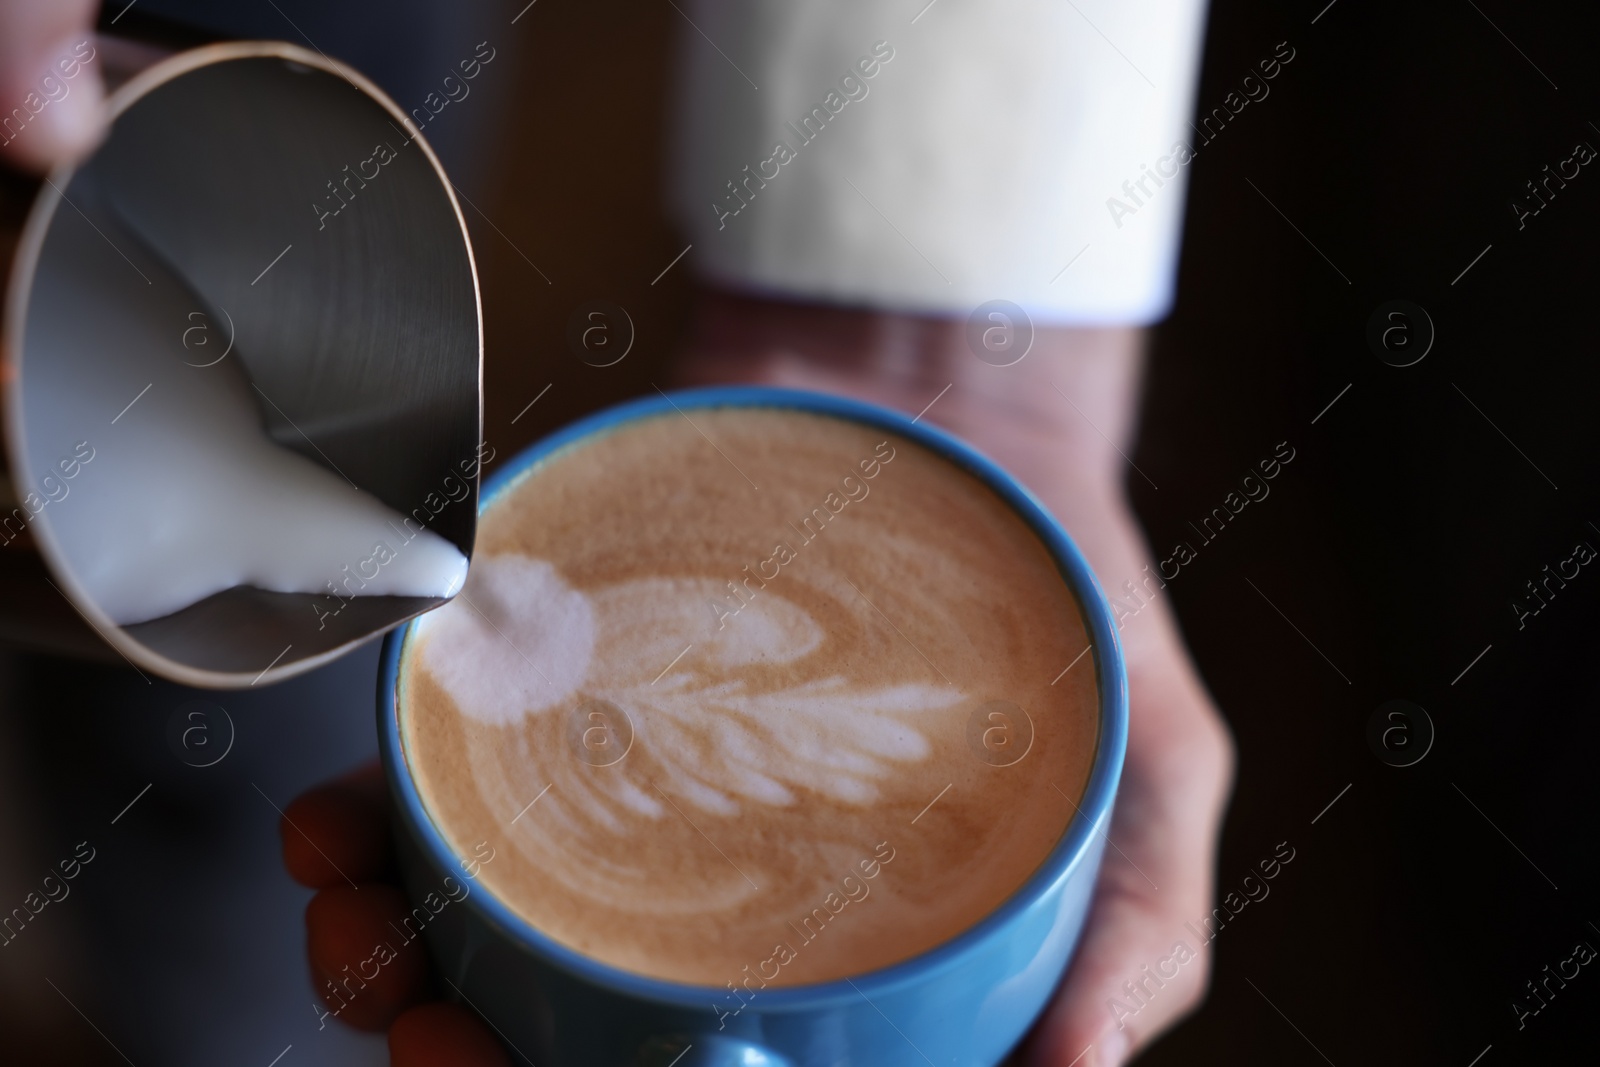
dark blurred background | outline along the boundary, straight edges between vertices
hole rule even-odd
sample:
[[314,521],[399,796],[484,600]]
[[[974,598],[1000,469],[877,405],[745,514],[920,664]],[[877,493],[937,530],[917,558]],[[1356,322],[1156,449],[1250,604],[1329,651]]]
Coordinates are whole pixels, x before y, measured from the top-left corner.
[[[1138,449],[1131,489],[1159,557],[1183,540],[1199,550],[1168,588],[1205,677],[1232,724],[1241,759],[1217,874],[1225,894],[1286,841],[1296,858],[1217,935],[1215,980],[1205,1007],[1142,1057],[1142,1064],[1527,1064],[1593,1059],[1600,972],[1539,986],[1546,1007],[1520,1019],[1514,1007],[1582,942],[1600,949],[1593,836],[1600,575],[1587,565],[1521,622],[1511,606],[1585,542],[1600,549],[1592,252],[1600,213],[1600,172],[1586,165],[1520,227],[1510,204],[1583,143],[1599,149],[1594,7],[1530,8],[1497,0],[1381,5],[1354,0],[1214,0],[1197,109],[1206,116],[1283,41],[1295,51],[1264,97],[1235,113],[1193,160],[1178,309],[1157,331]],[[383,1063],[382,1042],[318,1026],[301,952],[304,900],[277,865],[276,804],[372,752],[373,650],[263,693],[204,695],[140,678],[106,657],[15,546],[0,554],[0,908],[10,909],[83,840],[97,851],[72,888],[0,952],[0,1061],[269,1064]],[[462,192],[481,273],[487,336],[486,438],[502,455],[585,412],[663,382],[687,320],[691,272],[682,265],[650,283],[685,245],[664,220],[659,194],[673,7],[602,0],[505,5],[386,4],[379,24],[348,4],[283,1],[220,17],[208,5],[141,3],[114,28],[167,40],[247,34],[310,41],[370,74],[409,108],[445,68],[487,38],[499,53],[468,99],[428,130]],[[568,315],[592,298],[624,305],[638,330],[629,358],[602,370],[574,359],[564,342]],[[1384,363],[1366,339],[1373,313],[1395,299],[1422,307],[1434,335],[1425,359],[1404,368]],[[168,741],[168,724],[198,697],[226,709],[232,750],[209,768],[185,764]],[[1280,441],[1295,449],[1267,498],[1248,506],[1209,544],[1193,530]],[[1395,698],[1423,708],[1432,729],[1413,713],[1385,750],[1367,739],[1374,713]],[[13,232],[33,192],[28,181],[0,178],[0,212]],[[1401,324],[1420,347],[1430,327],[1413,313]]]

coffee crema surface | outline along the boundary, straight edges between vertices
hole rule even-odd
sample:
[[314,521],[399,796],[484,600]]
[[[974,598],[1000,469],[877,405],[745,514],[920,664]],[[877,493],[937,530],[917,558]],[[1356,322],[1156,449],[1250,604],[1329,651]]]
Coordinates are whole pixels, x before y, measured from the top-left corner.
[[988,916],[1037,869],[1071,822],[1089,776],[1099,730],[1092,656],[1069,666],[1089,644],[1078,606],[1041,540],[991,489],[947,460],[906,439],[844,419],[780,408],[725,407],[646,417],[591,436],[542,460],[492,499],[480,521],[476,553],[462,594],[418,622],[401,661],[400,721],[407,762],[431,818],[461,856],[486,839],[498,851],[481,884],[547,936],[590,958],[640,975],[717,988],[733,1012],[757,989],[855,977],[928,951]]

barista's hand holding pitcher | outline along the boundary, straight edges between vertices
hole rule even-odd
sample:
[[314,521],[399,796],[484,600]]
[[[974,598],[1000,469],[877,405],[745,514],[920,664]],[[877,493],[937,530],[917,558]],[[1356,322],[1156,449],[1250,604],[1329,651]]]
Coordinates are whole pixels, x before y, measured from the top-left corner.
[[[915,414],[947,384],[952,386],[924,416],[965,437],[1017,475],[1059,516],[1109,590],[1119,590],[1123,578],[1142,580],[1151,558],[1124,494],[1124,460],[1136,412],[1141,336],[1137,330],[1041,330],[1029,357],[1007,369],[980,363],[966,350],[961,323],[712,296],[704,303],[680,378],[687,384],[755,382],[853,395]],[[1185,937],[1184,924],[1211,908],[1215,844],[1233,761],[1228,733],[1186,654],[1165,598],[1157,597],[1121,630],[1130,681],[1131,723],[1124,775],[1093,912],[1064,985],[1031,1038],[1022,1062],[1048,1067],[1118,1064],[1199,1004],[1211,964],[1204,948],[1137,1013],[1118,1022],[1108,1003]],[[283,831],[286,864],[294,878],[320,891],[306,914],[313,973],[334,975],[406,908],[398,890],[380,881],[388,876],[386,801],[376,770],[306,794],[291,807]],[[466,1010],[433,1002],[421,967],[412,963],[371,986],[367,1005],[350,1004],[340,1018],[366,1029],[388,1028],[395,1065],[485,1065],[511,1062]],[[1073,405],[1095,418],[1092,428]]]
[[[40,173],[61,162],[83,158],[99,143],[105,128],[104,91],[97,63],[83,61],[86,42],[92,55],[93,23],[99,4],[93,0],[52,0],[47,4],[16,0],[0,0],[0,117],[13,120],[0,127],[0,161],[24,171]],[[18,123],[19,114],[27,119]]]

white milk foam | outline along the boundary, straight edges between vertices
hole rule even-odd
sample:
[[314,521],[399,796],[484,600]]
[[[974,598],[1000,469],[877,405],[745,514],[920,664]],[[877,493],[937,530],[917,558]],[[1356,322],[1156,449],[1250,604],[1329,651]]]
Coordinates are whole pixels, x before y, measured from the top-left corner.
[[[72,452],[72,442],[85,441],[96,451],[69,499],[49,508],[45,516],[76,576],[99,606],[121,625],[155,619],[237,585],[288,593],[326,594],[331,580],[342,597],[353,591],[338,583],[385,542],[394,552],[358,595],[447,596],[462,585],[468,561],[452,543],[427,529],[402,544],[402,516],[328,469],[273,442],[264,431],[261,411],[267,404],[250,382],[236,350],[212,365],[228,343],[226,324],[212,320],[208,344],[185,349],[181,333],[200,304],[189,288],[154,256],[140,256],[145,284],[76,212],[62,210],[50,238],[84,246],[66,258],[84,272],[114,276],[94,279],[94,311],[42,308],[48,337],[31,324],[26,382],[30,407],[29,445],[43,462]],[[114,344],[117,360],[107,363],[101,353]],[[121,241],[136,241],[124,231],[113,230]],[[41,292],[73,290],[41,285]]]
[[[513,726],[526,717],[554,714],[579,694],[611,703],[626,712],[638,738],[666,768],[687,801],[707,811],[734,817],[745,804],[791,806],[799,786],[856,806],[871,803],[893,763],[923,760],[931,750],[916,718],[969,699],[955,687],[911,683],[876,687],[839,676],[812,679],[775,691],[754,692],[730,675],[739,668],[797,661],[822,643],[822,627],[803,609],[770,590],[750,605],[735,624],[707,635],[707,604],[725,591],[712,579],[636,578],[586,594],[570,586],[550,563],[515,554],[478,557],[460,597],[419,620],[420,662],[469,718],[497,726]],[[624,806],[653,820],[671,814],[655,795],[635,786],[615,794]],[[692,644],[696,667],[661,676],[666,665]]]

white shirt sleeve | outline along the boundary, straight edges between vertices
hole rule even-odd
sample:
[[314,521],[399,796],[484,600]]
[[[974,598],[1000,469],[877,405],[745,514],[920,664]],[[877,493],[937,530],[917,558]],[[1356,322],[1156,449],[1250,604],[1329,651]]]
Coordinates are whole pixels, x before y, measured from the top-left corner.
[[777,0],[679,0],[682,36],[670,200],[702,276],[732,289],[962,318],[989,299],[1010,299],[1041,324],[1143,324],[1160,318],[1171,305],[1191,138],[1189,122],[1204,21],[1205,0],[933,0]]

